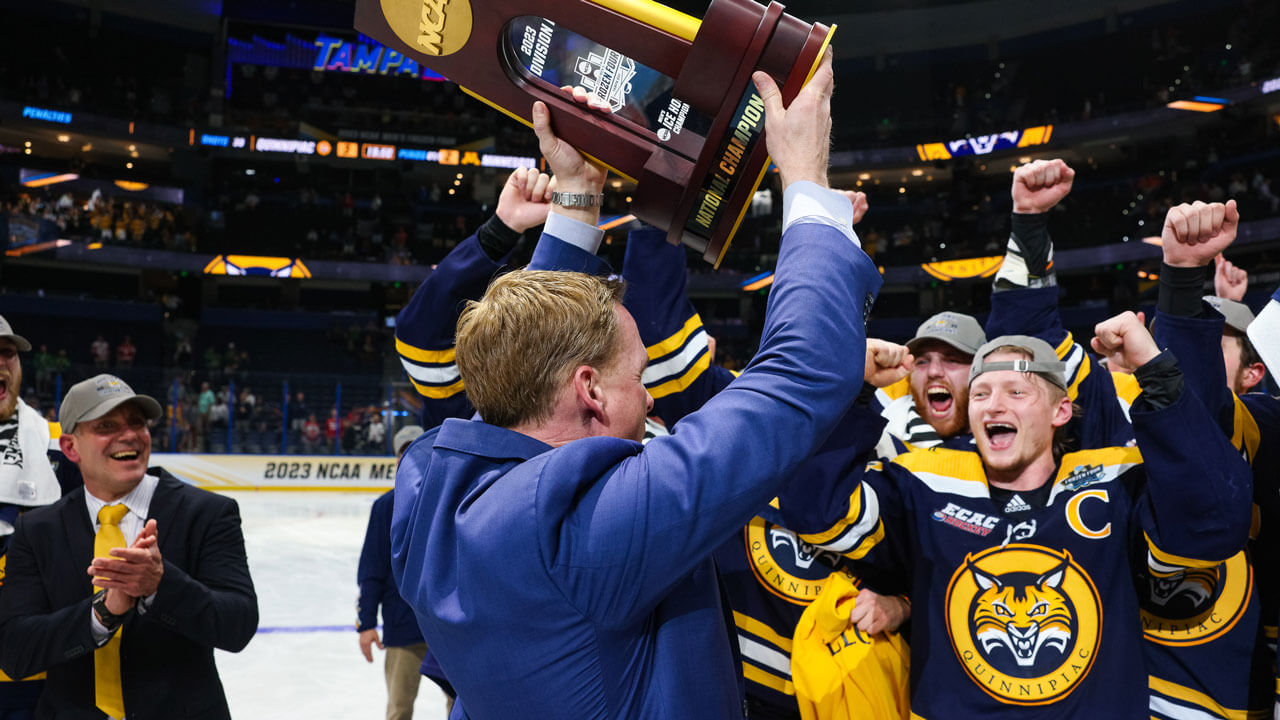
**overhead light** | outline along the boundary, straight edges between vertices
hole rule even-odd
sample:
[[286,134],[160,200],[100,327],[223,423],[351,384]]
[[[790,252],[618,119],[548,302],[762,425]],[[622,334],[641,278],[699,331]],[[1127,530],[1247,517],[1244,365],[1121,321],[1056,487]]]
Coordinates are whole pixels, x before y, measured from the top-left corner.
[[81,146],[81,152],[89,152],[93,150],[93,145],[90,143],[86,143]]
[[26,148],[30,148],[32,145],[31,141],[25,141],[24,145]]
[[1031,162],[1032,158],[1028,156],[1024,156],[1019,158],[1019,163],[1023,164],[1027,164]]
[[461,173],[457,173],[456,176],[457,179],[461,179],[463,178],[463,174]]
[[871,174],[864,172],[859,174],[858,179],[863,180],[871,180]]
[[56,139],[60,142],[65,143],[70,141],[70,136],[67,134],[58,134]]
[[915,177],[920,177],[924,175],[924,171],[921,169],[913,169],[910,174]]
[[454,195],[456,191],[455,190],[454,188],[450,188],[448,191],[449,196],[450,195]]
[[131,143],[128,147],[128,148],[130,152],[136,152],[136,145],[132,144]]
[[131,151],[130,156],[130,157],[134,158],[138,158],[139,154],[135,151]]
[[615,189],[620,189],[622,186],[622,181],[616,179],[612,181],[611,186]]
[[127,162],[126,164],[126,168],[128,169],[132,169],[133,167],[133,163],[131,162]]
[[24,149],[24,154],[30,155],[32,152],[31,147],[30,149],[29,147]]

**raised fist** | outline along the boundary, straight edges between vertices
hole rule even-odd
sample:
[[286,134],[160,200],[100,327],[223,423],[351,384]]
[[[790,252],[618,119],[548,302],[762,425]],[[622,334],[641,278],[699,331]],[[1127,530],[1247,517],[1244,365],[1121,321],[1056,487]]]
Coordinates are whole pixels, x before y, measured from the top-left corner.
[[550,206],[551,196],[556,187],[556,181],[550,176],[535,169],[527,168],[519,168],[511,173],[503,187],[497,203],[496,213],[499,219],[509,228],[517,232],[523,232],[545,222]]
[[873,338],[867,338],[864,370],[864,381],[876,387],[885,387],[905,377],[910,373],[912,357],[909,350],[904,346]]
[[1214,258],[1216,263],[1214,281],[1216,295],[1221,298],[1233,300],[1239,302],[1243,300],[1248,288],[1248,272],[1236,266],[1219,254]]
[[838,190],[839,193],[850,199],[853,209],[852,224],[857,225],[864,216],[869,208],[869,204],[867,198],[866,193],[860,191]]
[[1075,172],[1061,158],[1051,160],[1037,160],[1017,168],[1014,174],[1012,188],[1013,209],[1016,214],[1035,214],[1047,212],[1059,203],[1072,189]]
[[1093,349],[1107,359],[1109,368],[1116,370],[1134,370],[1144,365],[1159,354],[1159,348],[1144,324],[1144,315],[1126,311],[1095,326],[1095,336],[1091,342]]
[[1240,217],[1234,199],[1224,203],[1204,203],[1199,201],[1174,207],[1168,212],[1162,231],[1162,247],[1165,264],[1176,267],[1201,267],[1207,265],[1234,241]]

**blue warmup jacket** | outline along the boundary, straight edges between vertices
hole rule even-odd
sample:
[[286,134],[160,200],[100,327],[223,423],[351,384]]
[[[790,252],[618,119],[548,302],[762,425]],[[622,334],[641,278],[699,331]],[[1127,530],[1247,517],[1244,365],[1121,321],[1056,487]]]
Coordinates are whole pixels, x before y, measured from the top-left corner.
[[382,643],[394,647],[411,645],[423,642],[423,638],[411,609],[401,596],[391,576],[390,531],[394,498],[394,489],[378,497],[373,504],[365,539],[359,559],[357,574],[359,593],[357,604],[357,631],[376,629],[380,605],[383,619]]
[[837,229],[817,223],[800,223],[787,231],[759,354],[743,375],[702,409],[684,418],[671,436],[653,439],[649,445],[607,437],[581,439],[554,449],[530,437],[475,421],[450,420],[409,448],[398,473],[392,532],[393,570],[433,650],[472,718],[742,718],[741,689],[719,582],[710,555],[775,495],[790,471],[818,447],[847,408],[861,384],[865,313],[881,281],[873,263]]

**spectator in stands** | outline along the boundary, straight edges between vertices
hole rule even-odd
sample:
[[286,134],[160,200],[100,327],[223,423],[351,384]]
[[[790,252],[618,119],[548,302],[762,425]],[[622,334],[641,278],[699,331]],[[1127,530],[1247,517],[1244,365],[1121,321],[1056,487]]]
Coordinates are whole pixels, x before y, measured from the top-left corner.
[[133,365],[137,350],[133,344],[129,335],[125,335],[123,339],[118,345],[116,349],[116,362],[118,367],[125,368],[131,368]]
[[53,360],[50,366],[51,374],[55,376],[68,372],[72,366],[66,349],[60,349],[57,356]]
[[108,366],[110,361],[110,345],[100,333],[90,346],[92,360],[95,367],[104,368]]
[[326,421],[324,432],[327,446],[331,449],[334,448],[340,431],[340,421],[337,408],[331,408],[330,414]]
[[52,370],[54,362],[54,357],[49,353],[46,345],[40,344],[38,352],[34,355],[32,363],[35,375],[35,388],[38,393],[46,392],[52,379]]
[[307,404],[304,392],[298,391],[295,396],[289,407],[289,414],[291,430],[296,432],[301,430],[303,425],[311,414]]
[[189,340],[183,335],[179,333],[177,346],[174,353],[174,362],[177,367],[182,368],[186,368],[190,366],[194,356],[194,350]]
[[203,355],[203,359],[206,370],[215,377],[221,374],[223,361],[222,356],[217,349],[211,345],[205,348]]
[[386,438],[386,426],[383,421],[382,415],[375,410],[371,411],[367,432],[367,439],[368,451],[372,454],[381,454]]
[[301,433],[304,451],[309,454],[313,454],[319,451],[322,436],[322,432],[320,426],[314,413],[310,413],[301,427]]
[[211,412],[216,400],[215,395],[207,381],[202,383],[201,390],[197,403],[197,413],[196,432],[198,436],[197,444],[200,449],[207,452],[208,448],[208,440],[207,436],[211,421]]

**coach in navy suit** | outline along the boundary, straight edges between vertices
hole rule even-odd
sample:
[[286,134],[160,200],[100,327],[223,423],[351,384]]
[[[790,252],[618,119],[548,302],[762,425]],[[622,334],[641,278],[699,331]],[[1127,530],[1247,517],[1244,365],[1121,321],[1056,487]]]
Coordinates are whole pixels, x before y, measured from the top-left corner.
[[[84,475],[84,486],[51,505],[20,516],[8,556],[4,590],[0,598],[0,668],[16,678],[47,670],[47,681],[36,716],[100,720],[105,717],[152,718],[229,718],[229,711],[213,658],[214,647],[239,652],[256,632],[258,617],[256,598],[248,569],[237,506],[233,500],[192,487],[159,468],[147,468],[150,445],[149,422],[162,414],[153,398],[134,394],[126,383],[108,374],[73,385],[61,406],[62,450]],[[100,540],[112,532],[119,539],[105,556],[95,558],[95,532]]]
[[[742,679],[729,616],[711,553],[773,498],[796,466],[817,449],[852,402],[863,381],[864,316],[881,281],[873,264],[856,244],[848,199],[826,188],[832,78],[829,58],[786,111],[772,82],[757,80],[766,108],[767,143],[785,185],[784,234],[760,350],[741,376],[700,410],[681,420],[671,435],[640,444],[651,401],[640,379],[648,358],[630,314],[621,306],[621,284],[577,273],[519,271],[497,279],[480,302],[467,308],[458,324],[456,360],[469,397],[484,421],[451,419],[410,447],[398,470],[392,530],[392,563],[397,582],[459,697],[452,716],[479,720],[645,718],[717,720],[743,717]],[[534,126],[563,196],[547,221],[546,234],[576,245],[599,242],[589,204],[603,186],[605,173],[552,134],[545,108],[535,104]]]

